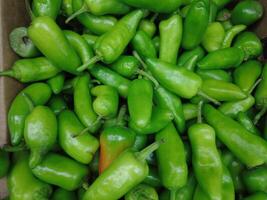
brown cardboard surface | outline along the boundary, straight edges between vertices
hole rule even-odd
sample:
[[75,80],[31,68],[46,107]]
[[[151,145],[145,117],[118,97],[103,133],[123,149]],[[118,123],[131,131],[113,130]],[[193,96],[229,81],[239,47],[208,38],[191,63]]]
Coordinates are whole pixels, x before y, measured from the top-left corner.
[[[29,20],[28,18],[23,0],[0,0],[0,70],[8,69],[17,58],[15,54],[11,50],[9,46],[8,40],[8,36],[11,30],[16,27],[28,25]],[[6,120],[7,113],[10,103],[19,90],[22,88],[22,85],[16,81],[10,78],[0,77],[0,146],[6,144],[8,139],[7,118]],[[255,26],[255,30],[260,37],[263,38],[267,37],[267,0],[258,0],[263,4],[266,9],[266,11],[263,19]],[[7,195],[6,180],[5,178],[0,180],[0,199],[4,198]]]

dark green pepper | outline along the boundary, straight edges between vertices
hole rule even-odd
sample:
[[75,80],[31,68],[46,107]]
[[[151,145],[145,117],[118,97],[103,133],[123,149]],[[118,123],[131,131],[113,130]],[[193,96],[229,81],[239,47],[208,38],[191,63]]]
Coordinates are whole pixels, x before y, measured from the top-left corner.
[[33,0],[32,3],[32,10],[35,17],[43,16],[47,16],[53,18],[51,19],[56,19],[59,13],[61,6],[62,0]]
[[222,9],[218,12],[216,17],[216,21],[223,22],[229,20],[231,16],[231,11],[229,9],[225,8]]
[[7,175],[10,165],[10,163],[9,154],[6,152],[0,149],[0,178],[1,178]]
[[61,73],[57,74],[57,75],[53,77],[48,80],[47,79],[47,83],[50,87],[54,94],[58,94],[62,92],[60,91],[62,91],[64,86],[65,76],[63,73]]
[[260,167],[252,169],[245,170],[242,174],[242,176],[245,186],[248,191],[252,193],[255,192],[266,192],[267,194],[267,170],[266,166],[260,166]]
[[68,106],[66,102],[63,97],[59,96],[54,96],[49,100],[48,105],[55,114],[57,115],[64,110],[67,109]]
[[156,190],[152,187],[148,185],[144,184],[140,184],[138,185],[132,189],[125,195],[124,199],[127,200],[136,200],[143,199],[158,200],[158,195]]
[[219,80],[227,82],[232,82],[232,79],[231,74],[223,70],[215,69],[198,69],[196,72],[201,78],[205,80],[212,79]]

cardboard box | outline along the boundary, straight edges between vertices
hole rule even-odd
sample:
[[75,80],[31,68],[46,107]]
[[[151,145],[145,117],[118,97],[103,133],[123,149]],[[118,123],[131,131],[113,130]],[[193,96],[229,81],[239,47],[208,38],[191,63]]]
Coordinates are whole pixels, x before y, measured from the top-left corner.
[[[29,19],[25,7],[24,0],[0,0],[0,71],[7,69],[11,67],[13,62],[18,58],[11,50],[9,46],[8,36],[12,29],[16,27],[29,25]],[[0,77],[0,147],[8,142],[7,114],[10,103],[15,96],[21,89],[23,86],[15,80],[8,78],[4,77]],[[267,11],[264,16],[264,17],[254,28],[255,30],[261,38],[267,37]],[[0,199],[4,198],[7,194],[6,179],[4,178],[0,180]],[[267,10],[267,1],[265,0],[260,0],[264,6]]]

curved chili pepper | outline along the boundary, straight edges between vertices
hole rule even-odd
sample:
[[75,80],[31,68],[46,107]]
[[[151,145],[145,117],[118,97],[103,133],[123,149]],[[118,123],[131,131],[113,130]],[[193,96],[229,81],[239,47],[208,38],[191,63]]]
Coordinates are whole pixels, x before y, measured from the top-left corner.
[[[21,141],[23,134],[25,120],[28,115],[31,111],[33,106],[42,105],[43,105],[50,99],[52,91],[48,85],[44,83],[35,83],[31,85],[30,85],[21,91],[15,98],[11,104],[8,114],[8,123],[9,131],[11,139],[11,144],[14,145],[18,145]],[[30,99],[30,103],[28,99]]]
[[177,60],[177,57],[179,50],[182,38],[183,30],[183,25],[182,18],[180,15],[176,14],[165,20],[162,20],[159,25],[160,43],[159,58],[160,60],[174,64],[176,64]]
[[[84,200],[95,199],[105,199],[116,200],[120,198],[128,192],[132,188],[140,183],[145,179],[148,174],[149,169],[147,164],[145,160],[147,156],[157,149],[161,143],[157,142],[147,147],[140,152],[134,152],[130,150],[125,151],[111,164],[109,168],[108,168],[99,176],[97,178],[91,185],[88,189],[83,197]],[[105,187],[106,184],[110,187]],[[101,190],[98,189],[101,188]]]
[[45,106],[36,106],[32,111],[27,117],[25,121],[24,136],[26,144],[30,149],[31,151],[29,162],[29,167],[33,168],[41,162],[43,157],[52,149],[56,142],[57,136],[57,131],[58,129],[57,124],[57,120],[55,115],[50,108],[49,108]]
[[267,142],[263,139],[253,134],[248,131],[240,124],[229,117],[226,116],[217,110],[213,107],[209,105],[204,105],[204,116],[207,122],[214,127],[217,136],[223,144],[225,144],[234,155],[244,164],[249,167],[257,166],[263,164],[267,159]]
[[140,184],[136,186],[127,193],[124,198],[126,200],[139,200],[140,198],[154,200],[158,200],[158,195],[156,190],[152,187],[148,185],[144,184]]
[[93,109],[92,103],[92,99],[90,90],[89,85],[90,78],[89,74],[84,74],[78,78],[77,82],[74,87],[74,109],[79,119],[85,127],[89,128],[88,129],[91,133],[95,133],[100,127],[100,122],[97,115]]
[[47,79],[47,83],[50,87],[54,94],[58,94],[62,92],[60,91],[62,91],[64,86],[65,76],[63,73],[61,73],[57,74],[57,75],[53,77],[48,80]]
[[27,33],[28,29],[25,27],[19,27],[14,29],[13,29],[9,36],[9,38],[10,46],[15,53],[24,58],[27,58],[36,57],[40,55],[40,52],[29,38]]
[[150,38],[152,38],[156,32],[157,28],[154,22],[154,17],[150,20],[145,19],[141,20],[141,21],[139,25],[139,30],[141,30],[145,32]]
[[253,122],[250,118],[247,113],[243,112],[239,112],[237,116],[237,121],[241,124],[250,132],[255,134],[256,135],[261,135],[260,131],[257,128],[253,123]]
[[74,192],[65,190],[61,188],[56,189],[53,193],[52,198],[51,196],[51,200],[63,200],[61,199],[68,200],[75,200],[77,199],[75,194]]
[[57,115],[68,107],[66,102],[65,101],[63,97],[59,96],[55,96],[53,97],[49,100],[48,105],[55,114]]
[[93,158],[93,156],[97,150],[99,146],[99,144],[98,140],[87,132],[85,132],[85,128],[81,123],[73,112],[69,110],[64,110],[66,111],[62,111],[59,115],[58,121],[59,131],[59,143],[60,145],[67,154],[76,160],[84,164],[88,164]]
[[210,2],[206,0],[201,0],[197,1],[192,2],[184,21],[184,29],[183,34],[182,45],[184,49],[193,49],[197,47],[200,44],[204,34],[208,26],[209,20],[209,18]]
[[208,80],[211,79],[219,80],[227,82],[232,82],[232,79],[231,74],[223,70],[217,69],[212,70],[214,69],[207,70],[209,69],[198,69],[197,71],[196,69],[196,73],[204,80]]
[[75,190],[76,189],[80,186],[81,186],[83,179],[87,176],[88,172],[87,167],[67,157],[57,154],[53,153],[49,153],[49,154],[45,156],[42,162],[34,168],[32,170],[33,174],[39,179],[47,183],[58,186],[66,190],[71,191]]
[[159,171],[159,175],[163,186],[171,191],[171,200],[176,199],[172,196],[175,195],[176,191],[185,185],[187,181],[188,171],[186,160],[185,152],[183,143],[173,124],[169,123],[166,127],[156,134],[156,140],[158,141],[162,140],[165,142],[157,150],[156,152],[158,164]]
[[237,35],[243,31],[247,28],[247,26],[240,24],[242,25],[236,25],[232,27],[228,30],[227,31],[224,38],[222,43],[221,48],[227,48],[231,47],[233,39],[234,39],[236,35]]
[[183,52],[183,54],[181,54],[181,55],[178,59],[177,66],[180,67],[184,67],[192,58],[196,56],[197,57],[197,61],[201,60],[204,56],[205,55],[205,51],[199,46],[195,48],[195,49]]
[[32,3],[32,9],[34,16],[38,17],[41,16],[47,16],[53,18],[51,19],[56,19],[59,13],[61,6],[62,0],[33,0]]
[[0,178],[1,178],[7,175],[10,165],[10,163],[9,154],[6,152],[0,149]]
[[245,170],[242,174],[243,181],[247,190],[252,193],[255,192],[266,192],[267,194],[267,168],[264,166],[260,166],[260,167],[252,169]]
[[135,141],[135,132],[134,132],[130,129],[119,126],[112,126],[114,127],[109,127],[103,130],[100,136],[100,152],[99,173],[103,173],[118,156],[125,150],[133,146],[133,145]]

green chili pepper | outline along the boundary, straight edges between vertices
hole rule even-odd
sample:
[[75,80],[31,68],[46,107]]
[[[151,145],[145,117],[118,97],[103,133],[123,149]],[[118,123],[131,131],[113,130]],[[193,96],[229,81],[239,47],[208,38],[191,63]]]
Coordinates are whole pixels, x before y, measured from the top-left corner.
[[157,106],[158,107],[154,107],[152,111],[152,116],[148,125],[144,127],[141,128],[131,121],[130,120],[129,127],[131,128],[139,134],[150,134],[155,133],[159,131],[168,125],[168,123],[172,121],[174,117],[173,116],[172,112],[168,109]]
[[193,119],[197,117],[198,113],[198,106],[196,104],[186,103],[187,104],[183,104],[182,106],[185,120],[187,121]]
[[9,154],[6,152],[0,149],[0,178],[1,178],[7,175],[10,165]]
[[24,59],[18,60],[14,63],[10,70],[0,72],[0,76],[7,76],[12,77],[24,83],[33,82],[43,80],[45,80],[54,76],[60,72],[60,70],[55,66],[47,59],[44,57],[40,57],[38,58]]
[[234,67],[238,67],[243,61],[245,56],[245,54],[243,50],[235,47],[229,47],[231,48],[227,48],[221,49],[211,52],[204,57],[203,59],[198,62],[198,67],[201,69],[226,69]]
[[255,83],[260,76],[261,74],[262,68],[262,64],[258,61],[254,60],[250,60],[242,64],[237,68],[235,70],[233,74],[234,80],[234,81],[244,92],[248,93],[248,94],[252,92],[255,87]]
[[[44,105],[50,98],[52,93],[50,88],[47,84],[43,83],[35,83],[31,85],[30,85],[21,91],[16,97],[13,101],[10,107],[8,114],[8,124],[10,136],[11,144],[14,145],[18,145],[21,141],[23,135],[24,125],[25,120],[27,116],[31,111],[34,105],[35,106],[40,105]],[[29,101],[30,98],[30,103]]]
[[154,12],[161,13],[169,13],[177,10],[178,8],[182,3],[182,1],[180,0],[159,0],[152,1],[142,0],[119,0],[119,1],[127,4],[130,6],[136,7],[138,8],[147,9]]
[[140,152],[134,152],[130,150],[124,151],[101,175],[97,177],[97,179],[93,182],[84,195],[83,200],[95,199],[96,200],[115,200],[119,199],[135,186],[142,182],[148,174],[149,169],[147,164],[145,160],[147,156],[157,149],[161,143],[157,142],[144,149]]
[[150,167],[149,169],[149,173],[147,177],[145,178],[143,182],[146,183],[146,184],[156,188],[158,188],[162,186],[162,184],[159,177],[157,169]]
[[192,162],[195,175],[199,185],[206,194],[212,199],[222,199],[222,193],[223,165],[221,161],[219,153],[216,146],[215,135],[215,130],[210,126],[206,124],[200,123],[199,124],[195,124],[189,128],[188,133],[192,148],[193,158]]
[[71,191],[75,190],[76,189],[80,186],[81,186],[83,179],[87,176],[88,172],[87,167],[67,157],[57,154],[53,153],[49,153],[43,160],[39,165],[32,169],[33,174],[39,179],[47,183],[58,186],[66,190]]
[[172,92],[184,98],[191,98],[196,95],[201,86],[202,82],[201,78],[199,76],[192,72],[182,68],[178,68],[174,65],[156,59],[148,58],[150,59],[146,59],[146,63],[149,70],[153,75],[159,82],[163,86],[167,88]]
[[50,87],[54,94],[58,94],[61,93],[62,89],[63,90],[64,85],[65,77],[63,73],[61,73],[57,74],[57,75],[53,77],[48,80],[47,79],[47,83]]
[[183,108],[181,100],[179,97],[173,94],[164,88],[160,86],[156,89],[155,90],[155,96],[157,104],[161,107],[168,109],[172,112],[174,119],[175,124],[177,128],[180,133],[183,133],[185,129],[185,117],[183,112]]
[[57,115],[67,108],[68,107],[66,102],[65,101],[63,97],[59,96],[54,96],[49,100],[48,105],[55,114]]
[[129,90],[127,98],[128,106],[130,117],[130,119],[131,123],[138,127],[142,129],[148,125],[150,121],[152,113],[152,109],[153,101],[152,103],[153,97],[153,87],[151,82],[147,80],[143,79],[137,79],[133,81],[132,81],[129,87]]
[[255,134],[256,135],[260,135],[260,131],[257,128],[253,123],[253,122],[250,118],[247,113],[243,112],[239,112],[237,116],[237,118],[238,122],[244,126],[248,131]]
[[196,56],[197,57],[197,61],[198,61],[204,57],[205,53],[203,49],[199,46],[197,47],[196,48],[192,50],[186,51],[178,58],[178,62],[177,63],[178,67],[184,67],[192,58]]
[[168,62],[174,64],[176,64],[177,60],[177,57],[179,50],[182,38],[183,30],[183,24],[182,19],[180,15],[176,14],[165,20],[162,20],[159,25],[160,41],[159,59],[163,61]]
[[[77,17],[78,21],[84,26],[94,33],[98,35],[101,35],[110,30],[114,27],[117,22],[117,19],[111,16],[96,16],[89,13],[83,13],[78,16]],[[73,11],[75,12],[80,9],[81,9],[83,5],[83,1],[81,0],[73,0]]]
[[111,86],[117,89],[119,93],[122,97],[127,97],[129,85],[130,85],[130,81],[127,79],[121,76],[117,73],[101,65],[95,65],[91,70],[90,68],[90,73],[98,80],[103,84]]
[[61,30],[54,20],[49,17],[39,17],[33,20],[31,25],[28,29],[28,33],[30,38],[40,51],[50,60],[58,67],[63,70],[75,74],[77,74],[76,68],[77,69],[81,63],[80,59],[74,50],[71,46]]
[[[79,56],[83,64],[84,64],[90,61],[93,57],[93,52],[92,48],[91,48],[83,37],[77,33],[72,31],[66,30],[63,31],[63,32],[68,41],[74,49]],[[92,65],[87,66],[88,68],[92,67]]]
[[93,156],[97,150],[99,146],[99,144],[98,140],[87,132],[84,127],[73,112],[68,110],[64,110],[66,111],[62,111],[59,115],[59,143],[60,145],[66,153],[74,159],[81,163],[86,164],[88,164],[93,158]]
[[233,1],[231,0],[212,0],[212,2],[213,2],[217,5],[219,9],[224,7],[229,3]]
[[53,18],[51,19],[56,19],[59,13],[61,6],[62,0],[33,0],[32,3],[32,9],[34,16],[38,17],[41,16],[47,16]]
[[220,49],[225,36],[225,31],[221,23],[219,22],[214,22],[209,24],[204,35],[202,39],[202,44],[206,51],[211,52]]
[[249,192],[266,192],[267,194],[267,170],[266,166],[260,166],[260,167],[252,169],[249,169],[243,172],[242,175],[243,180],[246,188]]
[[152,40],[153,43],[156,49],[157,53],[159,52],[160,44],[160,37],[159,36],[155,36]]
[[231,20],[233,23],[234,24],[239,24],[250,25],[254,23],[258,20],[263,16],[263,7],[261,3],[257,1],[251,0],[243,0],[245,1],[240,1],[234,8],[232,12]]
[[157,28],[154,22],[155,17],[154,19],[154,17],[150,20],[145,19],[141,20],[141,21],[139,25],[139,30],[141,30],[145,32],[150,38],[152,38],[156,32]]
[[241,174],[245,167],[244,166],[230,151],[226,150],[227,151],[223,151],[222,156],[222,160],[224,164],[228,169],[231,175],[233,182],[235,191],[240,192],[242,192],[244,188],[244,185],[242,179]]
[[26,200],[33,199],[48,200],[52,192],[52,187],[48,184],[38,179],[34,176],[33,175],[30,168],[29,169],[28,163],[29,157],[27,152],[19,152],[16,160],[12,167],[12,168],[8,176],[8,180],[9,198],[13,200]]
[[186,185],[187,180],[188,172],[184,147],[183,143],[173,124],[169,123],[166,127],[156,134],[156,141],[164,140],[164,144],[161,145],[156,152],[158,164],[160,178],[163,186],[171,191],[171,200],[175,199],[175,194],[177,190]]
[[193,49],[199,45],[200,44],[206,30],[208,26],[209,21],[209,17],[210,3],[208,0],[200,0],[198,1],[194,1],[192,2],[187,15],[186,15],[184,23],[184,29],[183,34],[182,45],[184,49]]
[[99,169],[99,173],[103,173],[120,154],[125,150],[133,146],[133,145],[135,141],[135,132],[134,132],[130,129],[119,126],[112,126],[114,127],[109,127],[105,129],[104,130],[101,134],[100,137],[100,156]]
[[233,39],[234,39],[236,35],[237,35],[243,31],[247,28],[247,26],[240,24],[242,25],[236,25],[232,27],[228,30],[227,31],[224,38],[222,43],[221,48],[227,48],[231,47]]
[[143,199],[158,200],[158,195],[156,190],[152,187],[148,185],[144,184],[140,184],[136,186],[127,193],[124,198],[126,200],[136,200]]
[[74,109],[79,119],[85,127],[87,127],[89,132],[94,133],[100,128],[100,120],[99,122],[98,117],[93,108],[91,94],[89,86],[90,77],[88,73],[79,77],[74,87]]
[[73,6],[72,4],[73,0],[62,0],[61,11],[62,9],[63,15],[64,15],[68,17],[69,16],[73,14]]
[[132,147],[133,150],[135,151],[139,151],[147,146],[148,136],[146,135],[140,135],[136,134],[135,141]]
[[216,135],[221,142],[225,144],[234,155],[243,163],[249,167],[257,166],[263,164],[267,159],[267,142],[261,138],[253,134],[248,131],[240,124],[229,117],[224,115],[213,107],[209,105],[204,105],[204,115],[206,120],[209,124],[213,126],[216,132]]
[[30,39],[29,39],[27,31],[28,31],[26,27],[21,27],[13,29],[9,36],[9,40],[10,46],[15,53],[24,58],[29,58],[39,56],[40,54],[39,50],[36,47]]
[[41,162],[43,157],[52,149],[56,142],[57,136],[57,131],[58,129],[57,124],[57,120],[55,114],[48,107],[44,106],[36,106],[32,111],[27,117],[25,121],[24,136],[26,144],[30,149],[31,151],[29,162],[29,167],[33,168]]
[[68,200],[75,200],[77,199],[75,193],[71,191],[68,191],[64,189],[60,188],[56,189],[53,193],[53,194],[51,198],[53,200],[63,200],[61,199]]
[[231,11],[229,9],[225,8],[222,9],[218,12],[216,17],[216,21],[223,22],[229,20],[231,17]]
[[123,55],[119,57],[115,62],[111,64],[110,68],[119,74],[127,78],[132,78],[136,75],[137,71],[140,66],[140,64],[138,60],[133,56],[127,56]]
[[105,121],[102,128],[104,129],[108,127],[116,126],[117,125],[122,126],[126,126],[126,112],[127,110],[126,105],[122,105],[120,108],[120,109],[118,113],[117,117],[116,117],[109,119],[105,120]]
[[93,48],[98,38],[98,36],[90,34],[85,34],[85,32],[82,36],[84,39],[88,44],[91,48]]
[[230,20],[225,20],[227,21],[222,22],[222,24],[225,30],[227,31],[233,27],[233,25]]
[[199,69],[195,72],[204,80],[207,80],[212,79],[219,80],[227,82],[232,82],[232,79],[231,74],[223,70],[216,69],[206,70]]
[[262,54],[263,50],[263,47],[259,37],[254,33],[252,32],[242,32],[237,38],[233,46],[244,50],[245,54],[245,60],[254,58]]
[[91,89],[91,94],[96,97],[93,102],[93,105],[92,105],[95,112],[100,116],[104,118],[112,118],[116,116],[118,110],[119,102],[119,97],[118,93],[116,89],[110,86],[104,85],[100,85]]
[[143,31],[142,30],[138,30],[136,34],[132,40],[131,42],[134,50],[141,56],[145,58],[155,58],[157,57],[157,53],[154,45],[152,41],[148,35]]
[[251,195],[244,198],[244,200],[265,200],[267,197],[267,193],[262,192],[258,192],[256,193],[255,193]]

